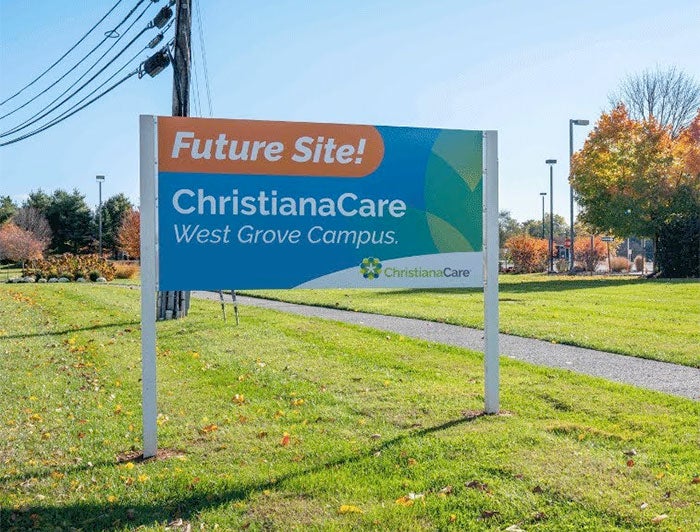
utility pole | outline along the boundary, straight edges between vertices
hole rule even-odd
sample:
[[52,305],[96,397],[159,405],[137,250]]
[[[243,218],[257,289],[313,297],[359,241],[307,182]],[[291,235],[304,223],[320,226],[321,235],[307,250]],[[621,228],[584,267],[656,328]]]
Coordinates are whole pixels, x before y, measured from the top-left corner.
[[[191,0],[177,0],[175,12],[175,38],[172,62],[173,68],[172,116],[189,116],[189,103],[191,60],[191,33],[192,7]],[[158,320],[176,319],[187,316],[190,303],[190,291],[182,291],[162,292],[158,292],[157,315]]]

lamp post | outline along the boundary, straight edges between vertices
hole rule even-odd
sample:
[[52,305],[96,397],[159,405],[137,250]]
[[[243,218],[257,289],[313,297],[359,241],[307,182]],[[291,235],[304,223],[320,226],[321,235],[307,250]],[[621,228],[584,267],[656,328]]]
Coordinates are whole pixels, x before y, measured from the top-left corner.
[[105,179],[105,175],[97,175],[96,180],[98,183],[99,198],[98,217],[99,223],[98,221],[99,230],[98,228],[99,251],[99,255],[101,259],[103,254],[102,249],[102,184]]
[[545,197],[547,194],[547,192],[540,192],[540,196],[542,197],[542,239],[546,238],[545,237]]
[[548,159],[544,162],[549,165],[550,171],[550,189],[549,193],[550,197],[550,223],[549,246],[549,273],[554,273],[553,248],[553,166],[557,163],[557,159]]
[[570,261],[569,267],[570,273],[574,273],[574,257],[573,250],[575,233],[574,232],[574,202],[573,189],[571,185],[572,181],[572,176],[571,167],[573,155],[573,125],[584,126],[589,125],[589,120],[583,119],[570,119],[569,122],[569,170],[570,198],[570,240],[571,244]]

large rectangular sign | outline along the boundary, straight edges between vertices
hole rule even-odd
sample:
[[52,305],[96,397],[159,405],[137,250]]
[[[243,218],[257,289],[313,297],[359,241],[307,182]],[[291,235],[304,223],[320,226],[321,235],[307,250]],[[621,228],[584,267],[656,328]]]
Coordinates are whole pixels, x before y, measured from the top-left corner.
[[484,287],[485,413],[499,412],[498,285],[498,165],[496,132],[346,125],[141,116],[140,123],[141,167],[140,199],[141,221],[141,336],[144,458],[157,456],[156,350],[155,305],[156,290],[322,287]]
[[157,117],[158,278],[160,290],[349,287],[453,287],[482,286],[483,208],[483,132],[475,131],[309,123]]

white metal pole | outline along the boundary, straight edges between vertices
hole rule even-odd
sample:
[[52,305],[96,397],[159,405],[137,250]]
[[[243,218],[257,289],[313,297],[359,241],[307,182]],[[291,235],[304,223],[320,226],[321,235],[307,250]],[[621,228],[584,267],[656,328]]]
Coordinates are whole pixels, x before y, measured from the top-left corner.
[[156,294],[157,287],[156,268],[157,252],[156,223],[157,209],[156,205],[157,155],[157,117],[141,115],[140,120],[140,239],[141,261],[141,343],[142,365],[142,405],[144,458],[156,456],[157,450],[157,399],[156,376]]
[[499,412],[499,328],[498,283],[499,234],[498,221],[498,140],[496,131],[484,131],[483,136],[484,217],[483,222],[484,232],[483,236],[484,284],[484,330],[485,350],[484,361],[485,383],[485,414],[495,414]]

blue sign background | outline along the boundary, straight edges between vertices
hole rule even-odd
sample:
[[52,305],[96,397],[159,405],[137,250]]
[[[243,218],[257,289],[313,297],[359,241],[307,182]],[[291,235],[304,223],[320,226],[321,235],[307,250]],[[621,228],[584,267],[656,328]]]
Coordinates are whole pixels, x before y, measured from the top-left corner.
[[[384,157],[378,169],[364,178],[314,177],[227,174],[202,174],[163,172],[158,174],[158,194],[159,290],[291,288],[331,273],[351,268],[357,268],[357,286],[373,287],[372,282],[362,278],[359,265],[367,256],[385,260],[461,252],[480,252],[482,248],[482,132],[415,128],[378,127],[384,142]],[[337,216],[278,216],[218,214],[180,214],[173,206],[173,195],[180,189],[203,190],[207,196],[230,196],[235,188],[241,196],[257,196],[262,191],[277,191],[277,197],[336,198],[347,191],[362,198],[403,200],[408,207],[403,217],[370,218]],[[299,229],[301,236],[299,243],[246,244],[237,240],[238,231],[245,226],[283,231]],[[306,235],[315,225],[331,231],[368,231],[375,235],[375,242],[362,245],[339,243],[311,243]],[[209,230],[229,228],[229,243],[177,242],[175,227],[196,226]],[[394,242],[389,243],[388,232],[395,234]],[[195,199],[188,199],[187,204],[197,206]],[[407,277],[405,286],[414,286]],[[377,243],[383,233],[384,243]]]

